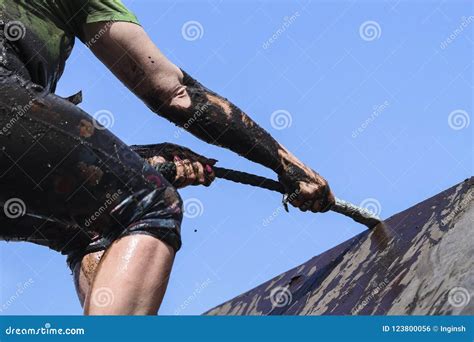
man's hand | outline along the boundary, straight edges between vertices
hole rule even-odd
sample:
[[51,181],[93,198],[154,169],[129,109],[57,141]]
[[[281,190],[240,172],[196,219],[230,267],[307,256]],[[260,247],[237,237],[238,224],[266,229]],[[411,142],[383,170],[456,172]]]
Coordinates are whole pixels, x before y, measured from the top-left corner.
[[[244,157],[267,167],[276,172],[290,195],[299,190],[298,194],[290,197],[290,202],[302,210],[323,211],[329,210],[334,198],[325,180],[315,172],[303,164],[282,145],[275,140],[271,135],[250,118],[247,114],[224,97],[212,91],[170,61],[166,57],[151,40],[141,26],[126,22],[115,22],[111,25],[104,22],[84,24],[84,40],[91,41],[99,32],[101,37],[90,46],[94,54],[109,67],[112,72],[154,112],[180,126],[205,142],[229,149]],[[182,186],[202,180],[203,165],[192,166],[194,158],[184,158],[176,167],[180,168],[178,181],[183,180]],[[222,74],[223,80],[230,74]]]
[[293,206],[298,207],[301,211],[324,212],[328,211],[335,202],[335,197],[331,191],[327,181],[312,169],[305,167],[303,169],[297,166],[290,166],[287,171],[280,175],[279,178],[280,182],[284,185],[287,191],[289,201]]
[[[192,161],[188,159],[180,159],[179,157],[175,156],[173,161],[176,167],[176,177],[173,184],[176,188],[183,188],[190,185],[202,185],[209,186],[215,178],[215,174],[211,166],[207,164],[203,164],[198,161]],[[161,156],[155,156],[147,159],[147,161],[153,166],[167,162],[165,158]]]

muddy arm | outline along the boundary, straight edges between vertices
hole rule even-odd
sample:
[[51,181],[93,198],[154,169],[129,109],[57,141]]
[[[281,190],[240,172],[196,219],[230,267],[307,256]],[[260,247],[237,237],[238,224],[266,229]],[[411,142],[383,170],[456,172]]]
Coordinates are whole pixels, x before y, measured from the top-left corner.
[[[307,173],[305,166],[240,109],[224,98],[206,88],[188,74],[178,68],[165,57],[149,38],[140,26],[129,23],[118,22],[109,26],[98,41],[90,48],[127,87],[143,100],[150,109],[190,132],[206,142],[227,148],[247,158],[270,168],[278,174],[286,174],[289,168],[303,176]],[[85,30],[85,38],[91,37],[102,28],[103,23],[87,24]]]
[[[178,68],[163,55],[140,26],[129,23],[117,22],[112,24],[95,44],[91,46],[92,50],[126,86],[145,102],[150,109],[185,129],[206,142],[227,148],[250,160],[261,164],[275,171],[289,193],[299,189],[301,194],[291,203],[303,210],[328,210],[334,199],[326,181],[314,171],[307,167],[241,110],[229,101],[208,89],[201,84],[190,75]],[[92,37],[103,28],[104,23],[86,24],[85,38]]]

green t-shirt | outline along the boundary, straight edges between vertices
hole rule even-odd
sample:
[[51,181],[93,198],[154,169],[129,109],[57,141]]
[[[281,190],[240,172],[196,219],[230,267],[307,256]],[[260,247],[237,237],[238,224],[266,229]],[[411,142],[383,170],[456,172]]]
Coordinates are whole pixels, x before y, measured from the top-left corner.
[[74,44],[75,36],[87,45],[93,44],[95,39],[100,39],[100,32],[90,42],[86,42],[83,36],[82,28],[84,23],[123,21],[139,24],[136,16],[124,6],[120,0],[0,0],[0,38],[12,45],[18,50],[21,59],[25,64],[34,82],[54,91],[58,80],[62,74],[66,60],[69,56]]

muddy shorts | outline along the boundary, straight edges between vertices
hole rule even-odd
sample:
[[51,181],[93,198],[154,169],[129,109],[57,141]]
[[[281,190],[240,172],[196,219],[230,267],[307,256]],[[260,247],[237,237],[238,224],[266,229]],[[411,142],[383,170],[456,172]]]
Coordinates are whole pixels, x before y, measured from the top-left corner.
[[147,234],[162,240],[176,251],[181,247],[180,228],[182,217],[182,202],[177,192],[162,175],[132,151],[119,139],[80,108],[33,83],[21,62],[15,55],[10,55],[10,67],[0,64],[0,240],[27,241],[47,246],[68,256],[68,263],[71,268],[86,254],[106,249],[116,238],[133,234]]

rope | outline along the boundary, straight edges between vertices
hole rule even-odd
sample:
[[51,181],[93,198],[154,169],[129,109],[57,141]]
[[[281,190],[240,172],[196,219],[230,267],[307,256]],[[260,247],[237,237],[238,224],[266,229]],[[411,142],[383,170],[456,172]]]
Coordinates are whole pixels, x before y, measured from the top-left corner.
[[[242,184],[254,186],[285,194],[287,194],[282,184],[277,181],[263,177],[240,171],[213,166],[216,177]],[[370,228],[373,228],[381,222],[379,218],[364,208],[359,207],[346,201],[336,198],[336,201],[330,210],[347,216],[357,222],[365,225]],[[168,160],[175,153],[177,145],[170,144],[166,144],[132,146],[132,149],[144,158],[148,158],[154,155],[161,155],[165,154]],[[176,177],[176,165],[172,162],[165,162],[154,167],[172,184]],[[287,210],[285,197],[283,203]],[[206,158],[196,154],[201,158]]]

